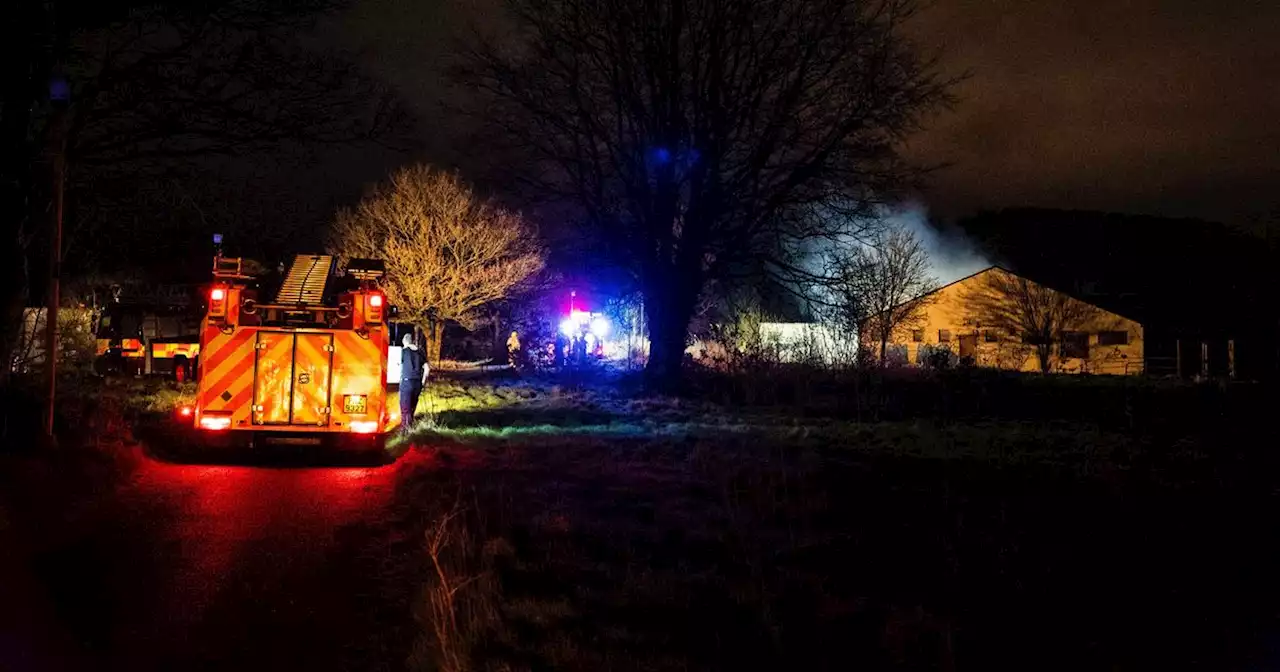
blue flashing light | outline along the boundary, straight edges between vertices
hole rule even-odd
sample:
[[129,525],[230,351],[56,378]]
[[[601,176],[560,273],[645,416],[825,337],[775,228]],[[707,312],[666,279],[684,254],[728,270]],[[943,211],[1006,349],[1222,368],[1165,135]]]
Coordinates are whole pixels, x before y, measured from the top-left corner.
[[49,90],[50,100],[57,102],[67,102],[70,98],[70,85],[66,78],[56,75],[49,81]]

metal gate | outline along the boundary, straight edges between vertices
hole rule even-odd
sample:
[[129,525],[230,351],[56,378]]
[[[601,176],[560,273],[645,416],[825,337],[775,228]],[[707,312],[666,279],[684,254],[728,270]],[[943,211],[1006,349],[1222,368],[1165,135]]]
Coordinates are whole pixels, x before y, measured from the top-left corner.
[[333,335],[329,333],[303,333],[259,331],[256,342],[253,419],[254,424],[277,425],[326,426],[331,412],[330,403],[333,348]]

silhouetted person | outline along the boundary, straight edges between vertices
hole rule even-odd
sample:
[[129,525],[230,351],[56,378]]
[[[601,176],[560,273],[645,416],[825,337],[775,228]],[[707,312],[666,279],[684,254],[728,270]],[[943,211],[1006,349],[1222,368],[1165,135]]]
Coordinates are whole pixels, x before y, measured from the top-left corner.
[[517,359],[521,345],[516,331],[512,331],[506,343],[508,352],[509,365],[514,369],[517,365]]
[[425,386],[429,370],[425,355],[414,341],[413,334],[407,332],[402,339],[401,374],[399,397],[401,416],[401,430],[407,432],[412,424],[420,396]]

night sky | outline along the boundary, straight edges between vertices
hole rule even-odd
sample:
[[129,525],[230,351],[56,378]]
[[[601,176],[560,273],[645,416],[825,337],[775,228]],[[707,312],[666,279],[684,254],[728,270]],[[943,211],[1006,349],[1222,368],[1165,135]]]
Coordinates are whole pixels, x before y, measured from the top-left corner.
[[[1034,206],[1198,217],[1247,225],[1280,209],[1280,2],[1261,0],[938,0],[914,28],[925,49],[941,50],[947,71],[971,73],[959,87],[957,108],[932,120],[930,129],[910,142],[909,152],[923,162],[953,164],[935,175],[922,199],[931,212],[953,218],[984,208]],[[499,0],[359,0],[348,15],[330,23],[325,31],[345,47],[360,51],[369,67],[394,82],[421,118],[422,155],[447,164],[452,139],[448,121],[437,108],[446,91],[441,74],[452,36],[470,22],[492,26]]]

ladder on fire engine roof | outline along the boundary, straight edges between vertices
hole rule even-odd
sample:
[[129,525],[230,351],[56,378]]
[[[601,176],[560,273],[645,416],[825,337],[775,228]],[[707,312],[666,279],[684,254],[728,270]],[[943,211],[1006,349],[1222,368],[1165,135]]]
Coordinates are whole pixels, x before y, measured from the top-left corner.
[[292,304],[318,305],[322,303],[325,289],[333,262],[332,255],[296,255],[277,295],[275,303],[287,305]]

